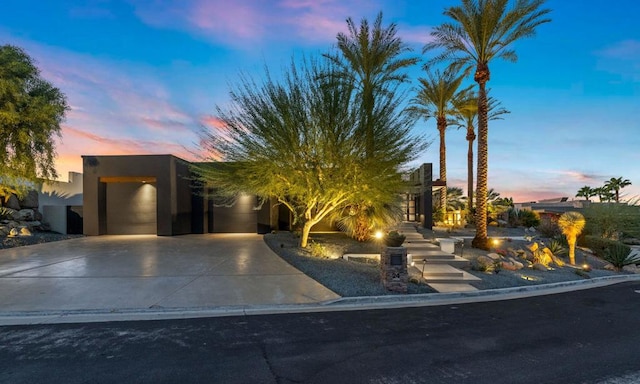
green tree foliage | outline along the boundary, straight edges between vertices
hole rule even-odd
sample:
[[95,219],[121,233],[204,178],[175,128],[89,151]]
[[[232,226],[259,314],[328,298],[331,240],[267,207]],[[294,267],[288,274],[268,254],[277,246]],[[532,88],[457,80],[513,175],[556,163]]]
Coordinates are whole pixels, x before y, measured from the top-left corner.
[[614,178],[612,177],[611,179],[605,182],[604,187],[606,190],[613,192],[614,196],[615,202],[618,203],[620,199],[620,195],[619,193],[622,188],[632,185],[631,181],[627,179],[623,179],[622,177]]
[[486,85],[490,78],[489,64],[496,59],[503,59],[513,62],[517,60],[516,52],[512,47],[513,43],[522,38],[534,36],[537,25],[551,21],[543,17],[551,11],[543,8],[544,0],[516,0],[513,6],[509,7],[509,0],[463,0],[461,5],[447,8],[444,13],[451,21],[435,27],[431,33],[433,40],[425,45],[423,51],[440,50],[429,63],[448,62],[452,68],[474,69],[474,79],[478,84],[478,143],[477,192],[479,193],[477,201],[476,235],[472,243],[474,247],[488,250],[486,197],[488,186],[488,106]]
[[[393,23],[385,27],[382,22],[382,13],[379,13],[372,25],[366,19],[362,19],[359,26],[350,18],[346,20],[348,33],[338,33],[337,38],[337,51],[323,55],[336,66],[335,74],[338,80],[355,87],[353,102],[359,112],[358,129],[365,145],[367,160],[374,161],[380,146],[385,146],[385,142],[380,142],[379,130],[384,128],[387,113],[397,114],[385,104],[390,103],[393,108],[398,108],[400,97],[398,91],[399,85],[409,80],[407,75],[403,70],[417,63],[418,58],[403,56],[411,50],[397,35],[397,26]],[[338,220],[341,227],[347,233],[359,241],[366,241],[375,228],[383,228],[396,223],[400,218],[398,204],[389,204],[390,198],[382,198],[369,190],[363,190],[358,199],[350,202],[344,211],[335,211],[331,219]]]
[[54,161],[56,155],[54,137],[60,135],[60,126],[68,109],[65,96],[62,92],[40,76],[40,72],[33,60],[21,48],[10,45],[2,45],[0,49],[0,135],[2,142],[0,149],[0,197],[8,198],[12,192],[22,196],[31,182],[35,182],[40,178],[51,179],[57,176]]
[[363,194],[376,201],[390,203],[403,188],[402,167],[417,156],[424,147],[423,141],[410,133],[414,121],[407,115],[401,113],[396,100],[390,99],[376,107],[375,151],[368,153],[360,126],[361,114],[357,104],[353,103],[355,85],[341,80],[339,72],[331,62],[324,61],[304,60],[301,64],[292,63],[282,76],[283,80],[277,81],[267,73],[262,84],[246,77],[230,92],[232,103],[229,107],[217,107],[217,114],[225,128],[209,132],[202,139],[203,146],[210,151],[212,163],[194,167],[205,183],[217,188],[217,194],[232,199],[243,192],[256,194],[264,201],[273,198],[287,207],[302,224],[301,246],[307,246],[309,232],[313,226],[333,212],[344,209],[348,203],[363,200]]
[[[446,71],[443,73],[439,71],[432,72],[428,70],[426,78],[419,78],[420,85],[417,94],[412,103],[411,111],[418,114],[426,119],[432,117],[436,119],[436,124],[439,135],[439,180],[446,182],[446,152],[445,133],[450,119],[455,113],[455,105],[460,103],[460,99],[466,99],[471,87],[464,89],[459,89],[464,78],[464,74],[456,73],[452,71]],[[447,208],[447,196],[446,189],[442,189],[440,194],[439,207]]]
[[588,186],[583,186],[583,187],[579,189],[576,195],[576,197],[584,197],[587,201],[592,197],[593,197],[597,195],[594,189]]

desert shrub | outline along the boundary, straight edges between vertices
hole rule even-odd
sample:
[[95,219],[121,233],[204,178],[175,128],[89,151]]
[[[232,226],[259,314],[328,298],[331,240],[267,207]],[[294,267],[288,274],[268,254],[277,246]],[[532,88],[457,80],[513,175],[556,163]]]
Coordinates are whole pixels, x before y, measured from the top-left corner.
[[585,230],[586,234],[616,240],[620,239],[624,235],[631,237],[640,237],[640,206],[614,203],[594,203],[585,208],[582,212],[586,220],[586,225]]
[[621,270],[624,266],[632,264],[640,263],[640,256],[636,255],[630,257],[630,247],[618,242],[617,242],[606,249],[604,255],[604,259],[613,265],[616,269]]
[[324,258],[328,257],[328,252],[327,248],[323,245],[319,243],[314,242],[310,242],[308,246],[311,256],[315,257]]
[[[615,247],[622,246],[626,250],[628,255],[632,249],[630,247],[618,241],[604,238],[597,236],[587,235],[582,238],[583,239],[581,245],[586,247],[590,249],[598,256],[604,259],[608,249]],[[622,252],[622,248],[621,250],[616,249],[616,252]]]
[[567,254],[568,250],[566,246],[559,240],[555,239],[553,239],[547,244],[547,248],[556,256],[562,256]]
[[531,227],[538,227],[540,224],[540,218],[539,214],[531,210],[523,209],[518,212],[518,218],[519,224],[528,228]]
[[4,207],[0,207],[0,219],[2,219],[2,220],[10,218],[12,214],[12,210],[8,208]]
[[544,237],[551,238],[555,238],[562,235],[560,228],[557,223],[557,219],[555,219],[548,217],[544,217],[540,219],[540,223],[536,228],[539,233]]
[[440,223],[444,222],[445,216],[445,212],[443,208],[434,208],[433,210],[433,214],[432,218],[434,223]]

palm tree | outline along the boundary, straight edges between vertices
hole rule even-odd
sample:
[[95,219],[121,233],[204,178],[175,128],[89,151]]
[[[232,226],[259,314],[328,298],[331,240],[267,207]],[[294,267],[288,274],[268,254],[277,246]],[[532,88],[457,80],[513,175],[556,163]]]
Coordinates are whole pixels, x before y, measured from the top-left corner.
[[475,66],[474,79],[479,85],[478,102],[478,165],[477,188],[480,195],[477,201],[476,235],[472,243],[475,248],[489,249],[486,220],[486,196],[488,185],[488,106],[486,84],[490,79],[489,63],[494,59],[503,59],[514,62],[518,59],[516,53],[510,46],[519,39],[533,36],[538,25],[551,21],[543,17],[551,10],[541,8],[545,0],[516,0],[515,5],[508,10],[509,0],[462,0],[462,5],[447,8],[444,14],[454,20],[435,27],[431,34],[433,41],[425,45],[423,52],[438,49],[444,49],[429,62],[450,62],[451,68],[465,68],[470,71]]
[[447,210],[459,210],[464,209],[466,197],[463,196],[463,192],[462,188],[456,187],[447,187],[447,198],[448,196],[447,205]]
[[588,186],[583,186],[583,187],[579,189],[576,195],[576,197],[583,197],[585,198],[588,202],[590,198],[597,195],[595,192],[595,189]]
[[613,191],[615,195],[615,202],[618,203],[619,201],[619,193],[620,189],[624,188],[624,187],[632,185],[631,181],[627,179],[623,179],[622,177],[616,178],[612,177],[610,180],[606,181],[604,187],[610,191]]
[[395,91],[398,84],[409,81],[408,75],[401,71],[418,63],[418,57],[400,57],[412,49],[397,36],[397,26],[394,22],[386,28],[382,26],[382,12],[379,12],[371,28],[367,19],[362,19],[359,28],[350,17],[346,19],[348,34],[338,32],[337,39],[338,52],[323,55],[338,66],[342,80],[357,87],[357,101],[361,107],[362,119],[360,123],[365,140],[367,152],[370,157],[375,149],[374,127],[375,121],[375,110],[380,101],[376,99],[376,95],[388,91]]
[[[458,90],[464,78],[465,74],[457,74],[452,71],[446,71],[443,73],[437,70],[433,73],[427,69],[427,78],[419,78],[420,86],[417,96],[413,100],[411,110],[425,118],[434,117],[437,123],[437,129],[439,133],[439,179],[446,183],[446,151],[445,134],[449,121],[449,117],[454,115],[455,111],[455,104],[461,104],[459,100],[467,98],[466,96],[470,90],[470,87],[462,90]],[[440,193],[439,208],[447,208],[447,193],[445,188],[442,188]]]
[[[351,18],[347,18],[348,33],[337,33],[337,52],[323,55],[337,66],[339,80],[356,87],[354,102],[360,109],[359,131],[362,136],[367,160],[372,162],[376,161],[375,156],[381,145],[386,145],[385,140],[376,140],[376,135],[381,131],[377,128],[383,124],[389,113],[390,106],[397,106],[399,98],[395,96],[398,85],[409,80],[408,75],[403,70],[417,63],[418,57],[401,57],[412,49],[397,36],[397,25],[393,23],[386,27],[382,27],[382,15],[380,11],[371,27],[367,19],[362,19],[358,27]],[[366,240],[366,234],[370,232],[367,228],[377,220],[371,215],[378,215],[381,220],[385,217],[392,217],[391,212],[385,212],[381,209],[374,209],[371,199],[350,202],[348,207],[356,224],[357,239]]]
[[[474,174],[473,165],[473,143],[476,139],[475,130],[475,124],[477,120],[477,95],[473,93],[469,93],[467,97],[460,98],[455,106],[455,121],[452,123],[461,128],[466,128],[466,139],[468,142],[467,165],[468,170],[467,181],[467,192],[468,212],[471,213],[473,209]],[[502,107],[500,102],[492,97],[488,97],[488,119],[493,120],[502,119],[500,115],[511,113]]]
[[593,189],[594,196],[598,196],[600,202],[609,202],[616,197],[615,196],[613,192],[613,191],[604,186],[602,187],[598,187]]
[[571,212],[566,212],[561,215],[558,220],[558,225],[563,233],[566,237],[569,245],[569,257],[571,265],[575,265],[575,247],[577,238],[584,228],[586,222],[584,216],[577,212],[569,211]]

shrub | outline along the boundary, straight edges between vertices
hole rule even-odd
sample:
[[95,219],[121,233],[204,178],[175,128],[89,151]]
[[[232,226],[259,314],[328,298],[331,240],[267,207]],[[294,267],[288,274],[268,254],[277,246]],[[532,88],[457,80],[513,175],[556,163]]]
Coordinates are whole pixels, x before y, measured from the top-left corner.
[[540,225],[540,219],[539,214],[531,210],[523,209],[518,212],[518,220],[519,224],[528,228],[531,227],[536,227]]
[[318,243],[312,242],[310,242],[308,247],[310,252],[311,256],[315,257],[324,258],[328,257],[328,253],[327,248],[323,245]]
[[624,266],[632,264],[640,263],[640,256],[636,255],[634,256],[630,256],[630,247],[618,242],[617,242],[606,249],[605,252],[604,259],[612,264],[616,269],[621,270]]
[[600,204],[594,203],[585,208],[583,211],[587,224],[585,230],[586,234],[617,240],[624,234],[630,237],[640,237],[640,206],[614,203],[602,203]]
[[[582,245],[590,249],[598,256],[602,258],[606,259],[607,250],[616,247],[615,252],[622,252],[626,250],[627,255],[631,252],[631,248],[628,246],[618,241],[614,240],[607,239],[597,236],[587,235],[583,237],[583,242],[579,245]],[[617,248],[619,246],[623,248]]]
[[390,247],[400,247],[406,238],[406,236],[401,234],[396,231],[391,231],[385,236],[384,240],[385,244]]
[[563,245],[561,241],[556,239],[550,241],[547,247],[555,256],[562,256],[567,254],[568,250],[565,245]]
[[557,223],[557,219],[553,219],[549,217],[544,217],[540,219],[540,223],[537,227],[537,231],[544,237],[553,238],[557,237],[561,235],[561,231]]

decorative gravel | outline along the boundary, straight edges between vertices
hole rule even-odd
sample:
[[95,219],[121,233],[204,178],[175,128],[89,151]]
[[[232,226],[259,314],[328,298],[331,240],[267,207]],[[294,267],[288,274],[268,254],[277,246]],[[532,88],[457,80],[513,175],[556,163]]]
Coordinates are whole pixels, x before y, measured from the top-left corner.
[[32,236],[3,237],[0,238],[0,249],[3,249],[16,247],[30,245],[45,243],[55,241],[66,240],[74,238],[82,237],[84,235],[66,235],[53,232],[33,232]]
[[[316,243],[325,246],[327,258],[313,257],[309,250],[298,247],[299,238],[288,232],[279,232],[265,235],[265,241],[271,249],[286,261],[309,276],[343,297],[364,296],[393,295],[382,287],[379,270],[377,262],[345,261],[340,256],[344,253],[380,253],[380,246],[373,243],[358,243],[340,233],[331,233],[313,234],[310,243]],[[503,270],[498,273],[487,273],[466,268],[462,270],[483,279],[470,284],[481,290],[545,284],[581,280],[591,278],[624,274],[600,269],[605,263],[593,256],[587,256],[589,263],[595,268],[586,275],[577,275],[575,267],[566,266],[548,271],[539,271],[527,268],[516,271]],[[437,292],[413,275],[407,289],[410,294]],[[480,255],[488,252],[470,248],[470,239],[466,239],[466,247],[461,251],[459,244],[455,251],[471,261]],[[465,235],[465,233],[451,233],[421,230],[426,239]],[[522,232],[512,229],[500,229],[500,236],[521,236]],[[524,246],[525,241],[511,241],[506,247],[518,248]],[[577,256],[578,263],[582,261],[585,254],[580,251]]]
[[[388,291],[381,285],[379,265],[360,261],[347,261],[339,257],[344,253],[380,253],[379,245],[370,243],[360,244],[339,233],[313,234],[311,241],[325,246],[329,257],[324,258],[311,256],[310,251],[298,247],[299,239],[288,231],[264,235],[265,241],[270,248],[286,261],[304,273],[343,297],[391,295],[397,294]],[[431,293],[436,292],[430,286],[411,281],[408,285],[408,293]]]

